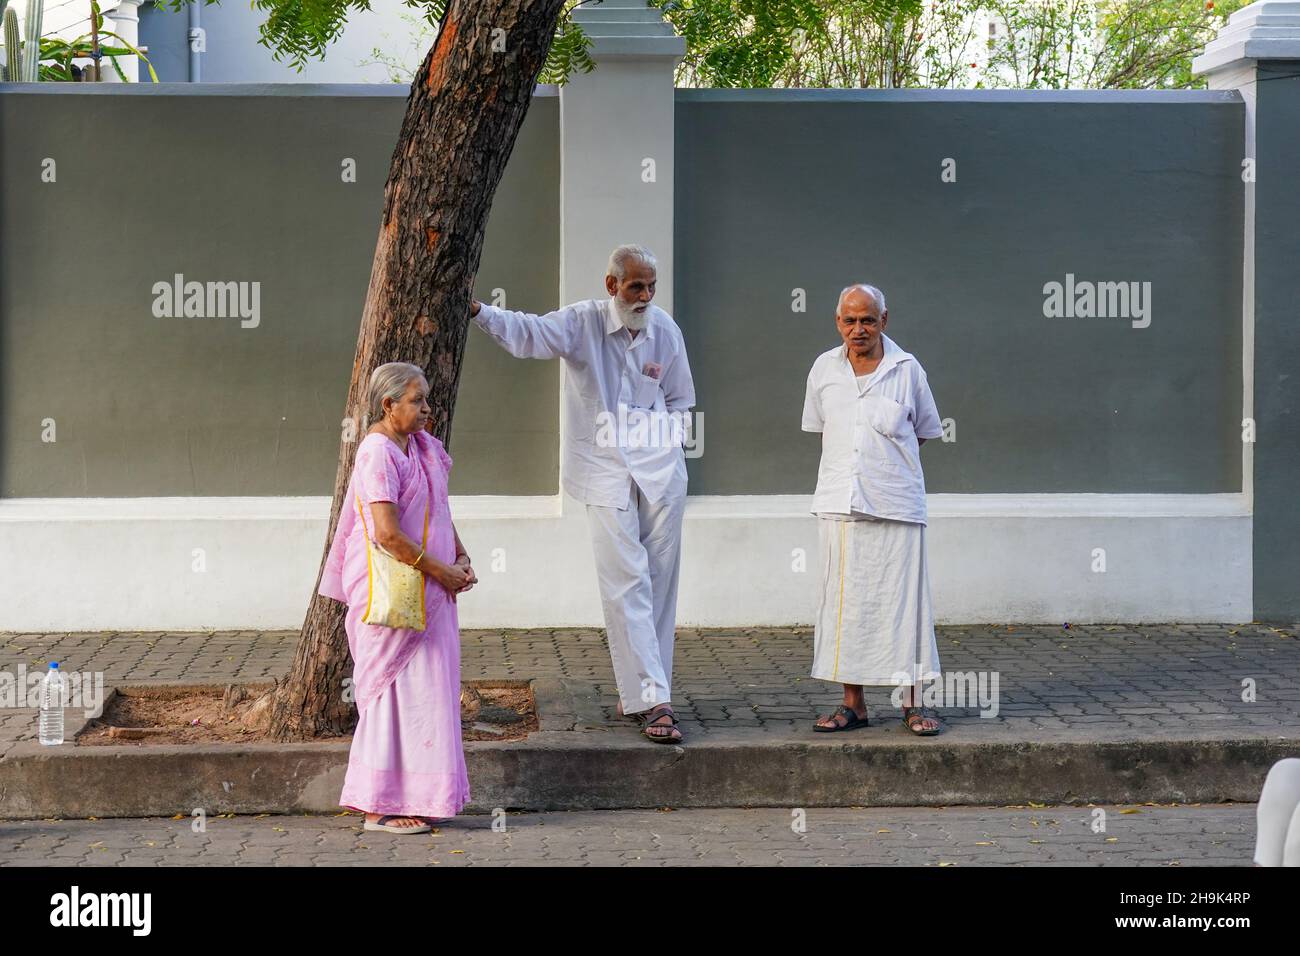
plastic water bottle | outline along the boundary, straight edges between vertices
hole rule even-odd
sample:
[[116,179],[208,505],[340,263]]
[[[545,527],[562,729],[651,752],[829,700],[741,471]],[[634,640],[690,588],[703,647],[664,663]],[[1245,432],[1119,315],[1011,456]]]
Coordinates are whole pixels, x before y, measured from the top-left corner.
[[41,686],[39,725],[39,742],[44,745],[61,745],[64,741],[63,703],[65,683],[56,661],[52,662]]

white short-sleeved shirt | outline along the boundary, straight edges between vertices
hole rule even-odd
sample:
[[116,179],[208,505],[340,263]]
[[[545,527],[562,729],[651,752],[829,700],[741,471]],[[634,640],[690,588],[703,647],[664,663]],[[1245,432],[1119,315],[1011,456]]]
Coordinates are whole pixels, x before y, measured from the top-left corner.
[[818,356],[809,374],[802,420],[802,430],[822,433],[822,452],[812,510],[814,514],[860,515],[925,524],[927,519],[924,479],[919,456],[919,438],[938,438],[944,433],[925,372],[918,361],[882,333],[884,353],[876,371],[859,384],[843,344]]
[[[483,305],[474,322],[512,355],[523,358],[563,358],[568,365],[564,391],[565,427],[563,442],[562,485],[579,502],[625,509],[629,505],[630,480],[635,482],[650,502],[686,493],[687,478],[684,450],[672,422],[684,419],[697,400],[682,334],[669,313],[651,304],[647,325],[634,339],[606,298],[579,302],[541,316]],[[638,437],[637,418],[644,422]]]

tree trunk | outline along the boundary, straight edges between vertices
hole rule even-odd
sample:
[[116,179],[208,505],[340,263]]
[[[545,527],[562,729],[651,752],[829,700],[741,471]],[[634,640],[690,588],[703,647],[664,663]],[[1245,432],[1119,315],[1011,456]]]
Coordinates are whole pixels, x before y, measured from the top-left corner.
[[[385,186],[383,210],[344,414],[354,427],[343,431],[325,551],[333,537],[361,437],[369,376],[376,366],[391,361],[410,361],[423,367],[430,383],[431,432],[448,444],[469,320],[469,304],[492,200],[529,105],[536,79],[543,65],[564,0],[453,0],[441,23],[439,33],[411,87],[407,108]],[[253,708],[276,741],[300,740],[349,733],[356,717],[344,682],[352,667],[343,623],[346,607],[313,590],[290,673]]]

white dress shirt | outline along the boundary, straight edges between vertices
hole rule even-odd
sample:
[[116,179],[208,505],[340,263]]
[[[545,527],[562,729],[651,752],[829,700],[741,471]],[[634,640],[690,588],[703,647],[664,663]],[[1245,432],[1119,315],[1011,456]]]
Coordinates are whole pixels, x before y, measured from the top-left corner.
[[822,354],[815,361],[809,374],[801,429],[822,434],[822,452],[812,510],[814,514],[859,515],[924,524],[927,520],[924,479],[919,456],[918,438],[937,438],[944,434],[924,370],[917,360],[882,333],[884,353],[876,371],[859,384],[843,344]]
[[[482,305],[474,322],[515,357],[566,359],[568,372],[564,391],[565,425],[561,474],[564,490],[581,503],[628,508],[632,479],[650,502],[657,502],[666,495],[685,494],[687,477],[682,443],[657,440],[670,431],[670,416],[684,418],[696,401],[682,333],[669,314],[651,303],[647,325],[633,338],[608,299],[591,299],[540,316]],[[638,438],[636,426],[639,417],[644,422]],[[633,427],[619,428],[620,421]]]

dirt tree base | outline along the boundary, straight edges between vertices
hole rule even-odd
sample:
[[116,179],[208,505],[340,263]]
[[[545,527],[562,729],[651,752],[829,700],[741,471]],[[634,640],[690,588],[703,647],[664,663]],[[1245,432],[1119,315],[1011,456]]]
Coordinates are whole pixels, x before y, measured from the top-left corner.
[[[91,721],[75,741],[78,746],[185,744],[238,744],[275,742],[267,725],[271,696],[267,685],[230,684],[176,688],[148,686],[121,688],[106,705],[103,716]],[[475,681],[462,685],[461,706],[463,740],[519,740],[538,728],[535,704],[527,681]],[[351,739],[349,734],[326,739],[337,741]]]

